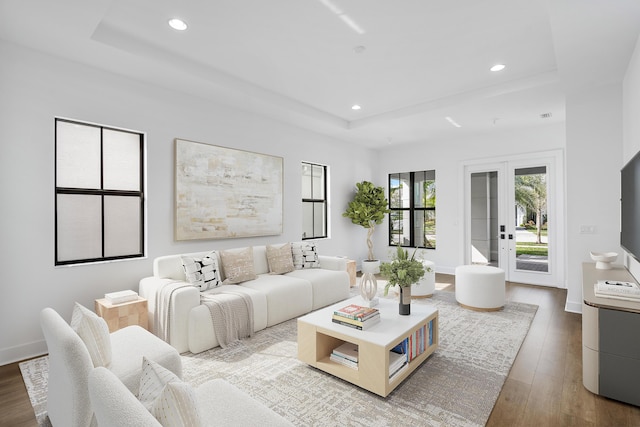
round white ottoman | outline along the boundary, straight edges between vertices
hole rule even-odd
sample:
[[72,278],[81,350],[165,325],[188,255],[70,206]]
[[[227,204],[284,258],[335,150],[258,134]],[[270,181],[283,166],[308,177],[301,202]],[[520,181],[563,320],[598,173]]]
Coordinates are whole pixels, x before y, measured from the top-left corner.
[[493,311],[501,309],[505,303],[505,275],[504,270],[495,267],[480,265],[465,265],[456,267],[455,272],[455,289],[456,299],[459,304],[467,308],[482,311]]
[[[418,283],[413,284],[411,288],[411,294],[412,298],[424,298],[431,297],[435,290],[435,263],[431,261],[427,260],[422,260],[422,263],[425,269],[425,273]],[[426,271],[429,267],[431,271]]]

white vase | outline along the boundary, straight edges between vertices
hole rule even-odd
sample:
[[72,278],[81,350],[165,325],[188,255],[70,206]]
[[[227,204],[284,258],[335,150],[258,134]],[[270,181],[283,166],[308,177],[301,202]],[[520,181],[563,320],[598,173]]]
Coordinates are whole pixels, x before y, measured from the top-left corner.
[[362,276],[359,288],[360,294],[364,301],[364,305],[371,307],[377,305],[378,301],[376,297],[377,293],[377,280],[375,276],[380,270],[380,260],[363,260],[361,268]]

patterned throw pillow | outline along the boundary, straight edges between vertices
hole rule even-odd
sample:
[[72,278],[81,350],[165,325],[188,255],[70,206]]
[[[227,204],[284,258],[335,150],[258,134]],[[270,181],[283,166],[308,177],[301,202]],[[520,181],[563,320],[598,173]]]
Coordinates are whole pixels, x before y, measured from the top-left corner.
[[234,250],[221,251],[220,254],[225,277],[224,284],[228,283],[233,284],[256,279],[253,257],[253,247],[249,247],[240,251]]
[[154,403],[150,412],[160,423],[164,427],[198,427],[202,425],[197,407],[197,399],[193,388],[187,384],[182,382],[170,382],[164,388],[161,394]]
[[268,245],[266,247],[266,252],[270,274],[282,274],[290,272],[294,270],[292,252],[290,243],[287,243],[279,247]]
[[189,385],[182,382],[174,373],[155,362],[143,357],[139,388],[138,399],[163,426],[200,426],[201,422],[197,408],[197,401],[194,391]]
[[295,269],[319,268],[320,266],[318,255],[315,243],[300,242],[291,243],[292,250],[293,262]]
[[76,302],[73,310],[71,322],[71,327],[80,337],[86,346],[92,360],[94,367],[106,367],[111,363],[112,355],[111,344],[109,330],[106,321],[90,310]]
[[201,292],[211,289],[220,285],[222,281],[221,281],[217,255],[215,251],[213,251],[201,258],[196,258],[184,256],[181,256],[183,266],[186,278],[188,282],[199,288]]

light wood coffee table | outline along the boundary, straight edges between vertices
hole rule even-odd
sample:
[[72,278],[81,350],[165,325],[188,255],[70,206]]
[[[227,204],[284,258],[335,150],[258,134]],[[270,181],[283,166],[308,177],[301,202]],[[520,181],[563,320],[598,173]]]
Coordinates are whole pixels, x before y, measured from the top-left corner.
[[[438,348],[438,310],[427,305],[412,304],[410,316],[399,316],[398,311],[398,301],[381,298],[379,304],[376,308],[380,310],[381,319],[379,323],[364,331],[337,324],[332,322],[332,315],[334,311],[350,304],[363,304],[362,298],[357,296],[300,317],[297,322],[298,330],[298,358],[303,362],[381,396],[385,397]],[[426,324],[428,330],[430,321],[432,333],[431,345],[426,345],[423,353],[411,360],[408,368],[389,380],[389,351]],[[332,351],[345,342],[350,342],[358,345],[358,370],[330,361]]]

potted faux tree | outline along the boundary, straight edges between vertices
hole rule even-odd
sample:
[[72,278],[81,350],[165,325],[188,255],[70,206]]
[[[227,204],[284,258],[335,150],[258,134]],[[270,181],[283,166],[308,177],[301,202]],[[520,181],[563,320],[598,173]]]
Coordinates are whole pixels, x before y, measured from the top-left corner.
[[361,268],[363,275],[360,287],[360,291],[363,298],[369,302],[375,304],[374,296],[377,290],[377,283],[374,275],[379,272],[380,261],[374,258],[373,245],[372,237],[374,232],[375,226],[382,223],[386,214],[389,212],[387,199],[383,187],[379,187],[368,181],[363,181],[356,184],[356,192],[353,199],[348,205],[347,209],[342,215],[350,219],[354,224],[359,225],[367,229],[367,239],[368,255],[367,260],[363,260]]
[[421,261],[415,259],[415,254],[415,249],[410,258],[407,251],[398,244],[396,253],[391,262],[381,264],[380,269],[381,274],[388,280],[384,290],[384,295],[386,296],[390,287],[398,285],[400,294],[399,303],[399,315],[410,315],[411,291],[411,286],[424,276],[425,269]]

